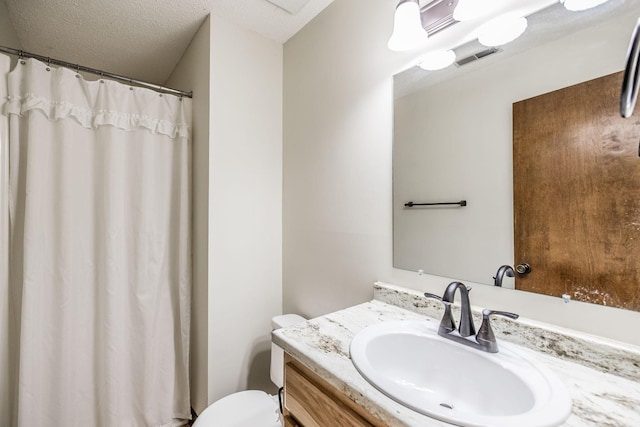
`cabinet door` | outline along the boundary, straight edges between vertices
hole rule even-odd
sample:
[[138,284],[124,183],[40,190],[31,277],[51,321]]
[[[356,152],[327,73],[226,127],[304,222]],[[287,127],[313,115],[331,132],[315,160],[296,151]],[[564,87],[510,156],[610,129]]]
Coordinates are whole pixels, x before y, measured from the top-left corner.
[[284,427],[300,427],[300,426],[292,416],[288,415],[286,416],[284,416]]
[[357,412],[355,403],[349,401],[321,379],[297,362],[287,357],[285,365],[285,419],[288,426],[319,427],[335,426],[346,427],[371,427],[378,424],[372,424],[362,415]]

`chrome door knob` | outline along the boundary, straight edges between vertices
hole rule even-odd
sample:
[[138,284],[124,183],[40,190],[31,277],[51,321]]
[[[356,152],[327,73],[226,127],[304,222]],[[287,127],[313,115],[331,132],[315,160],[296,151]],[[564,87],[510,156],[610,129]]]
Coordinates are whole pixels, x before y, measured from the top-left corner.
[[524,263],[516,265],[516,269],[517,273],[522,274],[527,274],[531,272],[531,268],[529,264],[525,263]]

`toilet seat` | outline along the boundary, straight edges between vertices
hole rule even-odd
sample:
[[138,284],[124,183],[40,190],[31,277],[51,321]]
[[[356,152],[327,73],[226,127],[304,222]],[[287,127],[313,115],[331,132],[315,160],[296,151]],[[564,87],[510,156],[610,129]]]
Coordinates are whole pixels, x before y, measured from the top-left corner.
[[[196,420],[193,427],[282,427],[283,422],[280,418],[280,407],[278,397],[269,395],[263,391],[255,390],[249,390],[236,393],[226,396],[215,402],[205,409]],[[283,385],[284,375],[284,350],[273,343],[271,347],[271,358],[270,377],[272,381],[280,390]],[[272,317],[272,326],[274,330],[294,325],[306,321],[302,316],[287,314]]]
[[272,396],[262,391],[256,390],[248,390],[229,395],[215,402],[204,410],[198,417],[193,427],[282,427],[280,420],[278,398],[277,396]]

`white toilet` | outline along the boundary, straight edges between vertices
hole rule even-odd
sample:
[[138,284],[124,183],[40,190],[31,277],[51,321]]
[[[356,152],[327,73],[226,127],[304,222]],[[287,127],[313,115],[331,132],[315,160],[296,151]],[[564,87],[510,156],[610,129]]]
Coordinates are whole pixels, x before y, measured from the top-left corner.
[[[280,419],[279,399],[277,395],[273,396],[258,390],[248,390],[239,392],[223,397],[206,408],[198,417],[192,427],[282,427]],[[271,348],[271,362],[270,373],[271,381],[280,389],[283,385],[283,366],[284,350],[272,343]],[[272,318],[272,329],[277,329],[294,325],[307,320],[296,314],[279,315]]]

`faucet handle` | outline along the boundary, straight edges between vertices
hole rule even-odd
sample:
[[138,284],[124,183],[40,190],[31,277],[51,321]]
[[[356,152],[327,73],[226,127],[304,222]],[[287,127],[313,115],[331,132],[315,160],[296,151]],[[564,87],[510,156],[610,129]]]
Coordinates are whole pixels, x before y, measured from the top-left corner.
[[514,313],[494,310],[484,309],[482,313],[483,313],[483,320],[489,316],[494,315],[498,315],[510,318],[515,320],[519,318],[519,315]]
[[445,305],[445,311],[439,327],[440,331],[445,334],[453,331],[457,328],[452,316],[451,309],[452,302],[446,301],[441,297],[437,295],[429,293],[424,293],[424,296],[431,299],[435,299]]
[[451,305],[451,303],[443,300],[443,298],[435,294],[434,294],[426,292],[425,291],[424,296],[431,299],[434,299],[446,305]]
[[434,299],[440,302],[446,306],[451,306],[452,304],[453,303],[445,300],[441,297],[435,294],[429,293],[424,293],[424,296],[431,299]]
[[513,319],[517,319],[519,315],[509,312],[485,309],[482,311],[483,316],[483,320],[480,328],[476,336],[476,341],[489,352],[494,353],[498,352],[498,348],[494,333],[491,327],[490,320],[490,315],[499,315]]
[[426,292],[424,294],[425,297],[438,300],[438,301],[442,302],[442,297],[438,296],[438,295]]

